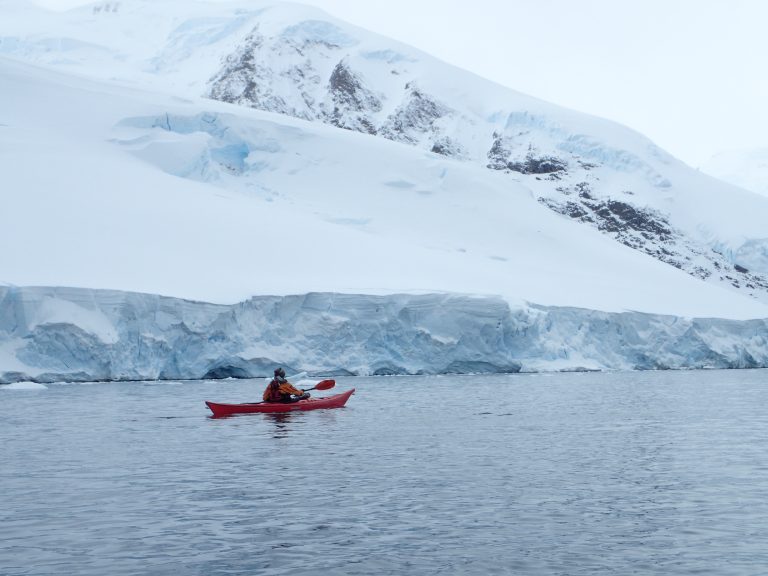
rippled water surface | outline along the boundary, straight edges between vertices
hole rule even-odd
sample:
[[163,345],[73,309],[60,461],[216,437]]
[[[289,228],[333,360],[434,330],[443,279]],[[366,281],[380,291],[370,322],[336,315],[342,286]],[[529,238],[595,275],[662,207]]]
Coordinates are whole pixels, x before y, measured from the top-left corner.
[[2,575],[447,574],[768,574],[768,371],[736,371],[338,379],[336,390],[358,389],[344,409],[277,415],[249,415],[211,420],[202,400],[251,401],[260,397],[264,381],[52,385],[40,390],[0,390],[4,413],[0,427],[0,569]]

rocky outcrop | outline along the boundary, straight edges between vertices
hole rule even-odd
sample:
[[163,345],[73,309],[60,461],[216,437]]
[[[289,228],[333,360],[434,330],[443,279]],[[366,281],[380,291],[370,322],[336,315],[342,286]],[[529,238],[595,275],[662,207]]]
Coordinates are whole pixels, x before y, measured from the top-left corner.
[[492,135],[493,141],[487,155],[488,162],[486,167],[495,170],[507,170],[513,151],[513,147],[511,139],[496,132]]
[[492,144],[486,156],[488,160],[486,167],[495,170],[512,171],[524,174],[531,174],[538,175],[545,174],[549,175],[567,171],[568,167],[567,162],[557,156],[538,153],[530,141],[523,141],[527,148],[525,155],[521,158],[517,152],[521,146],[510,137],[494,132]]
[[213,99],[314,121],[318,117],[316,100],[312,94],[321,81],[309,59],[300,59],[280,71],[271,65],[268,42],[256,27],[246,38],[238,49],[226,57],[223,67],[210,81],[210,88],[207,95]]
[[327,118],[327,122],[339,127],[351,130],[373,134],[378,133],[374,123],[373,115],[381,110],[382,106],[381,100],[370,90],[366,88],[361,78],[353,71],[345,61],[341,61],[336,65],[329,79],[328,88],[332,109]]
[[567,163],[559,158],[552,156],[542,156],[538,157],[532,154],[528,154],[522,161],[513,162],[509,162],[507,166],[509,170],[525,174],[552,174],[567,171]]
[[[223,69],[215,76],[211,80],[212,85],[209,94],[211,98],[222,101],[265,109],[273,109],[272,104],[267,102],[269,87],[266,81],[268,76],[272,76],[270,68],[257,62],[258,49],[263,45],[263,39],[255,30],[235,52],[226,58]],[[287,112],[284,103],[279,108]]]
[[443,136],[436,138],[432,145],[431,152],[445,156],[456,158],[466,158],[467,154],[459,141],[447,136]]
[[[369,85],[340,47],[326,42],[309,43],[305,40],[299,45],[290,40],[264,37],[257,28],[245,40],[239,48],[227,57],[220,72],[211,79],[208,96],[214,99],[311,120],[321,121],[341,128],[384,137],[391,140],[419,146],[438,154],[460,158],[467,157],[462,143],[439,126],[439,120],[455,112],[412,83],[405,84],[401,92],[384,95]],[[333,59],[335,63],[325,80],[321,68]],[[383,115],[385,99],[390,100],[391,114]]]
[[540,202],[557,212],[594,227],[611,236],[626,246],[638,250],[701,279],[724,283],[738,289],[744,288],[753,291],[768,291],[768,280],[758,274],[752,274],[746,268],[730,262],[719,252],[696,244],[672,226],[666,216],[655,210],[639,207],[624,200],[596,197],[588,182],[580,182],[571,187],[558,187],[557,190],[566,198],[561,200],[548,197],[539,198]]
[[381,130],[381,135],[389,139],[409,144],[417,144],[425,140],[432,142],[439,132],[435,122],[450,112],[449,108],[439,103],[435,99],[421,91],[414,84],[407,84],[406,89],[406,94],[402,102],[392,114],[388,117]]

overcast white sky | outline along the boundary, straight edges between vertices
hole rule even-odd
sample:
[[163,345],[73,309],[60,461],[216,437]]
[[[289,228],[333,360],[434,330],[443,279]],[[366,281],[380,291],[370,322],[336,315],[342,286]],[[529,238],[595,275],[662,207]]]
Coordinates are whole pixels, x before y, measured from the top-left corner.
[[[617,121],[634,128],[692,166],[699,166],[721,150],[768,147],[768,74],[765,67],[768,54],[768,0],[302,0],[347,21],[414,46],[451,63],[512,88],[564,106]],[[87,3],[80,0],[36,0],[51,8]]]

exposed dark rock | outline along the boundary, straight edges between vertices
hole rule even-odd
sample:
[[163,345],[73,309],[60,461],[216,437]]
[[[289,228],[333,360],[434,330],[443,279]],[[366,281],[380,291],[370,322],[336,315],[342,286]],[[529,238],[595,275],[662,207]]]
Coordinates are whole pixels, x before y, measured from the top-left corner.
[[330,123],[339,127],[371,134],[378,133],[370,115],[381,110],[382,104],[379,98],[370,90],[365,87],[360,77],[351,70],[346,62],[342,59],[335,67],[330,77],[328,87],[333,105],[333,109],[328,118]]
[[[568,199],[561,201],[547,197],[539,198],[540,202],[555,211],[576,220],[592,225],[627,246],[645,253],[661,261],[680,269],[693,276],[705,280],[712,277],[714,271],[732,269],[721,253],[694,244],[680,232],[673,229],[665,216],[657,211],[633,205],[627,202],[611,199],[597,199],[588,182],[580,182],[571,187],[560,186],[555,189]],[[734,265],[733,269],[745,276],[742,280],[750,289],[768,290],[768,279],[750,272],[742,266]],[[740,279],[725,275],[719,279],[739,289],[742,285]],[[711,268],[701,265],[700,260],[709,261]]]
[[579,182],[574,187],[580,198],[589,199],[594,199],[591,193],[591,188],[587,182]]
[[560,172],[567,170],[567,163],[557,157],[549,156],[536,157],[530,154],[521,162],[508,162],[507,169],[525,174],[550,174]]
[[540,198],[541,202],[553,210],[577,220],[594,225],[600,230],[614,236],[617,240],[630,247],[644,252],[671,265],[682,268],[678,254],[673,250],[667,249],[666,245],[674,246],[676,236],[665,217],[649,209],[641,209],[623,202],[610,199],[601,201],[594,199],[587,183],[581,183],[578,200],[569,200],[562,202],[547,198]]
[[663,242],[669,240],[671,236],[669,225],[665,218],[651,210],[644,210],[623,202],[614,200],[594,204],[593,209],[598,218],[599,229],[611,232],[620,232],[631,230],[639,232],[646,238],[650,240],[659,240]]
[[487,167],[496,170],[505,170],[518,172],[524,174],[546,174],[551,175],[567,171],[568,165],[564,160],[551,155],[537,155],[530,144],[527,154],[523,160],[514,161],[510,160],[514,152],[514,147],[512,139],[494,131],[492,144],[487,154],[488,162]]
[[254,104],[259,101],[258,94],[259,86],[256,81],[259,70],[256,61],[256,55],[263,42],[263,38],[255,29],[245,40],[242,46],[235,52],[227,57],[224,68],[215,76],[211,80],[212,84],[209,94],[211,98],[231,103]]
[[497,170],[507,170],[508,168],[509,158],[512,153],[511,144],[509,139],[494,131],[493,136],[493,142],[487,154],[488,161],[487,168]]
[[332,73],[329,80],[329,89],[336,103],[350,110],[359,111],[365,111],[369,110],[378,111],[381,109],[381,101],[367,89],[363,85],[359,77],[350,69],[345,61],[342,61],[337,64]]
[[572,218],[579,219],[583,219],[589,215],[589,213],[584,206],[576,202],[569,201],[565,203],[564,207],[565,211],[564,213]]
[[462,156],[463,152],[459,143],[448,137],[442,137],[435,141],[431,149],[431,152],[450,157],[457,157]]
[[702,279],[706,279],[712,276],[712,272],[705,268],[698,266],[694,267],[692,275],[693,275]]
[[[305,87],[309,84],[316,84],[320,81],[314,73],[311,62],[307,60],[301,65],[295,65],[281,72],[273,68],[266,52],[266,41],[256,27],[246,38],[241,46],[226,58],[224,66],[218,74],[211,78],[211,86],[207,96],[213,99],[310,120],[317,116],[313,107],[314,103]],[[297,96],[304,101],[306,107],[298,109],[286,101],[288,94],[276,93],[274,89],[275,80],[280,77],[290,78]]]
[[410,84],[406,86],[408,91],[402,104],[387,119],[381,130],[381,135],[389,139],[406,143],[414,144],[418,142],[424,134],[432,134],[437,132],[435,121],[450,113],[451,109],[439,103]]

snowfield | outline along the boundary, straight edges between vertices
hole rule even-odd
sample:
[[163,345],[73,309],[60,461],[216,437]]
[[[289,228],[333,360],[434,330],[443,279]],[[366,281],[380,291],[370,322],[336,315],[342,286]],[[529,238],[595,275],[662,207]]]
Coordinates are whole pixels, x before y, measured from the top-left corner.
[[764,196],[768,197],[768,148],[755,149],[724,151],[710,158],[701,168],[703,172],[734,185]]
[[[0,234],[0,381],[257,376],[278,362],[317,373],[388,373],[750,366],[766,366],[768,294],[768,198],[734,188],[691,169],[627,128],[531,99],[300,5],[149,2],[105,2],[62,14],[49,13],[22,2],[2,3],[14,17],[0,21],[0,195],[5,218]],[[414,311],[427,309],[425,325]]]
[[116,289],[231,304],[259,294],[287,295],[315,291],[383,294],[397,292],[448,292],[504,296],[511,301],[616,311],[629,310],[686,316],[768,317],[765,303],[700,281],[544,208],[524,185],[501,174],[371,136],[202,99],[189,101],[77,79],[5,60],[1,69],[10,89],[0,96],[6,117],[3,164],[13,209],[18,216],[1,229],[3,244],[19,248],[2,254],[3,281],[9,284]]

